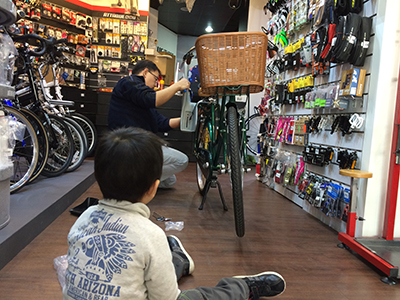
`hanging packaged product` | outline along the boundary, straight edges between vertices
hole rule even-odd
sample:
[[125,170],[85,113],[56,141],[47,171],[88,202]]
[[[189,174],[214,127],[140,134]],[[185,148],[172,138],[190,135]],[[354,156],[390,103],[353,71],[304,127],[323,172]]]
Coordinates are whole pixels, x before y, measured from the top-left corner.
[[52,6],[48,4],[43,3],[42,6],[42,16],[46,18],[51,19],[52,17]]
[[52,19],[55,20],[61,20],[62,12],[61,8],[56,6],[52,6]]
[[90,48],[90,63],[95,63],[99,62],[97,60],[97,46],[93,45]]
[[108,57],[112,57],[112,47],[106,46],[104,47],[105,51],[105,56]]
[[76,37],[78,38],[78,43],[83,44],[88,44],[89,41],[87,36],[82,34],[80,34]]
[[71,21],[71,13],[68,9],[64,8],[63,7],[62,12],[61,20],[66,23],[70,23]]
[[[9,35],[0,33],[0,43],[2,47],[0,49],[0,58],[1,56],[0,63],[0,84],[10,86],[12,82],[14,69],[15,61],[18,56],[18,53],[13,41]],[[7,92],[3,97],[13,96],[13,93]]]
[[81,45],[77,45],[76,48],[76,55],[84,57],[85,55],[86,49],[87,48]]
[[363,93],[366,71],[365,69],[354,68],[347,70],[346,70],[342,72],[341,82],[340,85],[339,96],[351,96],[360,97],[364,94]]
[[112,23],[113,24],[112,29],[113,33],[115,34],[119,34],[120,32],[120,20],[116,19],[114,19]]
[[120,47],[112,47],[111,52],[112,50],[112,54],[111,57],[114,58],[120,58],[121,50],[120,52]]
[[113,34],[111,33],[106,33],[106,44],[112,44],[113,42]]
[[79,89],[84,89],[86,88],[85,83],[85,78],[86,72],[82,71],[81,73],[80,71],[80,80]]
[[116,33],[113,33],[112,36],[113,44],[120,44],[120,34]]
[[87,16],[81,13],[77,13],[76,16],[76,27],[78,28],[85,29],[87,26]]
[[35,20],[37,21],[41,19],[41,12],[40,8],[36,7],[37,8],[32,8],[30,12],[30,15],[31,19]]
[[111,65],[110,71],[114,73],[119,73],[120,71],[121,65],[119,61],[113,61],[112,60]]
[[70,24],[72,25],[76,25],[76,13],[72,11],[70,13],[71,19]]

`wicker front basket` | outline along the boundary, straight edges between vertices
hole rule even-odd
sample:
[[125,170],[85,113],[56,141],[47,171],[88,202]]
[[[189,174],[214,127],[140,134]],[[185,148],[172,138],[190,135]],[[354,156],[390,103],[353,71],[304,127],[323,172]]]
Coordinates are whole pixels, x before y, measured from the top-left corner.
[[267,48],[268,42],[267,37],[264,33],[258,32],[235,32],[229,33],[209,34],[201,36],[196,40],[195,44],[199,68],[202,93],[209,95],[213,95],[217,93],[217,87],[227,86],[232,87],[242,85],[249,85],[251,94],[263,91]]

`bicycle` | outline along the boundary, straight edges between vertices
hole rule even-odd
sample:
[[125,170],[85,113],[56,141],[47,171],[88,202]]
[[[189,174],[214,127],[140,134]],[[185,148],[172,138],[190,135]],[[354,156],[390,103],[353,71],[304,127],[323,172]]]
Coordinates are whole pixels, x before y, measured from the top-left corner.
[[[11,35],[14,41],[22,44],[18,49],[21,66],[15,76],[14,82],[19,82],[16,86],[16,101],[14,106],[18,108],[22,106],[29,109],[24,110],[24,114],[29,115],[32,120],[36,119],[43,125],[48,139],[48,156],[40,171],[35,172],[36,177],[40,174],[50,177],[57,176],[63,173],[70,165],[73,158],[74,150],[74,143],[72,135],[70,131],[71,126],[67,125],[63,119],[53,114],[48,105],[46,105],[44,96],[45,92],[44,88],[40,83],[36,81],[36,75],[32,61],[30,56],[39,57],[44,55],[48,49],[51,50],[58,44],[65,42],[65,40],[46,39],[35,34],[27,34],[22,36],[18,35]],[[37,50],[30,50],[29,43],[38,45]],[[37,73],[41,75],[42,63]],[[23,76],[22,80],[18,80],[21,73]],[[27,82],[23,79],[27,76]],[[58,104],[61,100],[56,100]],[[43,148],[47,147],[44,144]]]
[[201,87],[199,91],[200,95],[214,95],[198,102],[196,106],[198,119],[194,136],[194,152],[197,162],[196,172],[199,191],[203,197],[199,210],[203,209],[209,189],[213,187],[218,187],[224,211],[227,208],[218,179],[219,174],[228,173],[231,181],[236,233],[238,237],[244,237],[245,229],[243,202],[243,176],[247,169],[245,109],[248,105],[250,93],[263,91],[267,44],[267,38],[265,34],[258,32],[233,33],[213,34],[203,35],[197,39],[195,45],[200,73]]

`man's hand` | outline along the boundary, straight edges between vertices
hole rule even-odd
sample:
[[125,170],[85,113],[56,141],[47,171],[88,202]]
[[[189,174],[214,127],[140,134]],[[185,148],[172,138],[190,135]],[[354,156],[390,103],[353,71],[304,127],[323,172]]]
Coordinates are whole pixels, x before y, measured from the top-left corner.
[[190,83],[187,79],[183,78],[181,79],[176,83],[175,83],[179,88],[179,90],[184,90],[189,88],[190,87]]
[[158,107],[162,105],[167,102],[170,98],[174,96],[176,92],[187,89],[190,87],[190,83],[187,79],[183,78],[182,79],[175,83],[169,87],[162,90],[156,92],[156,107]]

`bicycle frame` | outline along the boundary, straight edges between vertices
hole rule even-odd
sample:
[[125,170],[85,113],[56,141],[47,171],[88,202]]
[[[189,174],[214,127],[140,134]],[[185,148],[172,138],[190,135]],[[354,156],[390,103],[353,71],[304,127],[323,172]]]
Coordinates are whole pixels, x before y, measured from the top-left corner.
[[[245,120],[244,113],[239,111],[235,98],[236,94],[225,94],[214,99],[212,97],[209,102],[202,101],[198,103],[198,112],[200,119],[199,123],[206,124],[208,125],[207,129],[209,133],[208,135],[209,139],[207,146],[211,156],[210,159],[211,161],[210,170],[215,171],[220,171],[224,174],[226,166],[229,166],[227,144],[227,122],[226,118],[227,108],[230,106],[234,106],[239,115],[239,129],[241,133],[240,142],[241,140],[241,153],[243,158],[244,170],[247,171],[246,135]],[[199,143],[198,139],[199,131],[204,129],[197,126],[194,138],[194,150],[196,159],[199,159],[200,151]],[[219,163],[221,154],[223,154],[223,164]],[[211,179],[212,173],[210,171],[206,179]],[[248,104],[249,96],[247,93],[246,105]]]

